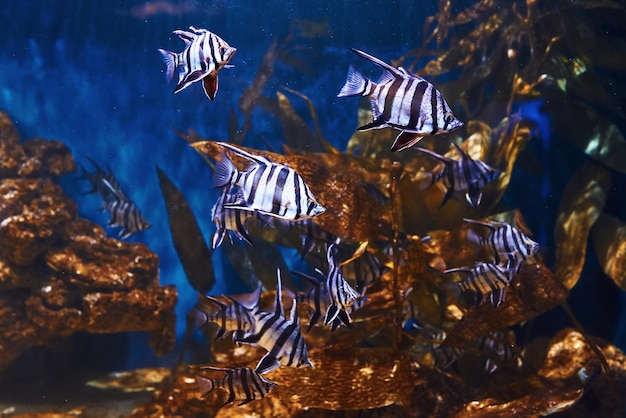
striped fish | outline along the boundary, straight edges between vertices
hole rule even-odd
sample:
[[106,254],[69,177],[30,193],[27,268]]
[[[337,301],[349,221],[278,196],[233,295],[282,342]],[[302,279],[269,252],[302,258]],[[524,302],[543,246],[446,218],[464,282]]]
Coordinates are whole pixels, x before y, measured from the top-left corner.
[[417,331],[423,335],[427,342],[426,345],[434,361],[434,365],[438,368],[444,370],[448,369],[451,365],[457,361],[462,354],[462,350],[455,347],[441,347],[441,343],[446,339],[447,335],[445,331],[428,324],[424,324],[413,317],[413,321],[410,326],[410,329]]
[[386,63],[377,58],[357,49],[350,48],[355,54],[372,62],[385,70],[378,84],[365,77],[355,66],[350,65],[345,84],[336,97],[355,96],[369,96],[371,101],[372,115],[372,122],[357,129],[364,130],[392,127],[401,131],[392,144],[391,151],[398,151],[411,147],[426,135],[435,135],[445,133],[458,128],[464,124],[453,115],[450,107],[441,94],[432,84],[423,78],[410,73],[401,67],[397,68]]
[[455,272],[466,273],[468,276],[466,280],[457,284],[461,291],[470,291],[474,293],[478,296],[477,305],[483,302],[486,297],[489,297],[494,307],[498,307],[504,300],[505,296],[505,289],[512,279],[512,273],[499,265],[481,262],[479,262],[472,268],[455,268],[444,271],[444,274]]
[[534,255],[538,250],[538,244],[516,228],[505,222],[500,222],[492,220],[488,222],[483,222],[464,218],[464,221],[473,224],[482,226],[489,229],[489,234],[485,239],[471,230],[468,231],[468,239],[478,245],[485,250],[486,254],[494,260],[494,263],[504,267],[517,273],[523,261]]
[[415,148],[418,150],[444,163],[444,168],[439,172],[433,175],[432,182],[441,181],[447,189],[441,204],[442,207],[455,193],[461,193],[465,192],[466,199],[472,207],[476,207],[480,204],[482,197],[482,188],[487,184],[496,179],[500,174],[500,170],[494,168],[479,160],[474,160],[455,143],[453,144],[461,158],[457,160],[446,157],[424,148]]
[[309,360],[306,346],[300,330],[299,319],[296,313],[297,301],[293,300],[289,319],[285,318],[281,298],[282,289],[280,271],[277,269],[277,280],[275,304],[273,312],[262,311],[259,307],[258,301],[252,311],[255,322],[253,331],[245,337],[236,338],[235,342],[246,343],[258,346],[268,351],[260,361],[255,369],[257,373],[262,374],[272,371],[281,365],[286,366],[299,367],[303,365],[312,366]]
[[214,371],[221,371],[226,373],[224,377],[220,379],[215,379],[197,375],[196,380],[200,393],[204,396],[217,388],[224,390],[228,394],[228,398],[225,404],[231,403],[237,400],[241,401],[238,406],[243,405],[251,401],[264,398],[277,384],[265,378],[255,371],[247,367],[221,368],[210,366],[205,366],[200,369]]
[[231,160],[224,155],[218,160],[215,169],[214,187],[228,187],[237,186],[236,200],[232,203],[225,203],[222,207],[227,208],[250,211],[256,211],[285,220],[294,221],[310,218],[325,212],[325,208],[319,204],[302,178],[292,169],[282,164],[274,163],[263,157],[253,155],[227,143],[219,143],[220,145],[249,160],[252,164],[247,171],[238,171]]
[[253,330],[254,324],[254,317],[251,310],[258,301],[262,287],[259,286],[256,291],[250,294],[233,297],[228,296],[221,298],[211,296],[199,295],[199,300],[195,308],[202,316],[204,322],[212,322],[217,324],[219,328],[216,338],[224,337],[228,333],[233,333],[233,339],[242,338]]
[[[298,303],[307,304],[311,309],[311,314],[308,327],[307,332],[311,330],[319,321],[323,313],[327,314],[333,303],[329,290],[328,281],[321,281],[313,277],[300,272],[293,273],[305,279],[311,286],[310,290],[306,292],[302,292],[297,294]],[[367,299],[364,295],[358,295],[356,299],[348,306],[338,310],[336,317],[331,321],[331,331],[336,330],[340,325],[351,326],[351,319],[350,314],[355,310],[361,308]]]
[[213,100],[218,89],[218,71],[227,66],[237,49],[232,47],[217,35],[205,29],[201,29],[190,26],[189,28],[192,32],[181,30],[176,30],[172,33],[178,36],[185,42],[185,49],[180,53],[171,52],[163,49],[159,49],[166,65],[166,74],[168,82],[172,81],[176,67],[183,67],[183,71],[179,75],[179,81],[173,92],[177,93],[195,82],[202,80],[204,91],[209,100]]
[[248,219],[255,216],[255,212],[247,211],[225,207],[225,205],[235,202],[237,197],[229,188],[224,188],[217,201],[213,207],[211,213],[213,221],[216,226],[216,230],[212,238],[212,248],[215,249],[220,246],[226,235],[230,241],[230,235],[227,234],[227,231],[231,231],[238,239],[242,240],[252,246],[252,243],[245,226]]
[[359,293],[354,290],[341,274],[340,265],[335,262],[333,254],[334,244],[328,247],[327,254],[328,272],[326,275],[325,285],[328,290],[328,295],[330,299],[330,305],[326,311],[324,326],[335,320],[341,311],[346,312],[347,315],[346,309],[350,307],[359,297]]
[[100,194],[103,201],[102,210],[108,210],[110,218],[106,226],[113,227],[120,227],[121,229],[118,235],[118,239],[123,240],[128,238],[136,232],[148,229],[151,225],[146,221],[134,202],[126,196],[110,170],[106,172],[94,161],[90,159],[97,171],[93,173],[88,173],[84,170],[82,178],[88,179],[92,184],[92,190],[87,193],[96,191]]
[[512,340],[514,341],[514,336],[510,332],[508,336],[502,331],[495,330],[486,335],[478,337],[476,341],[477,349],[483,352],[488,356],[485,362],[485,371],[490,374],[496,371],[501,363],[510,363],[516,359],[521,362]]

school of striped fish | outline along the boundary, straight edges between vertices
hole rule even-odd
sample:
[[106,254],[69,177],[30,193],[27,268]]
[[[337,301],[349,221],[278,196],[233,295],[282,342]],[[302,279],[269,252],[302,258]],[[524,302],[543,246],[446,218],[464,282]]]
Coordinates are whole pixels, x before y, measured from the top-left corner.
[[[200,295],[193,312],[196,326],[215,325],[215,338],[230,337],[237,346],[250,345],[266,351],[254,367],[205,365],[199,368],[196,380],[202,397],[218,389],[225,394],[225,404],[237,402],[241,405],[266,397],[277,384],[264,377],[280,367],[308,369],[316,365],[309,357],[308,336],[316,328],[333,332],[343,327],[348,334],[359,311],[367,307],[370,299],[368,290],[376,287],[391,270],[390,263],[381,261],[383,254],[367,250],[367,243],[358,247],[320,226],[319,217],[336,217],[313,193],[310,186],[294,168],[228,142],[215,142],[220,149],[213,172],[212,186],[219,194],[209,213],[216,228],[210,243],[213,251],[222,245],[239,245],[255,247],[254,231],[270,229],[284,236],[294,233],[300,237],[300,256],[310,264],[320,277],[294,271],[294,276],[301,278],[308,290],[284,288],[280,267],[276,271],[276,287],[271,308],[261,301],[266,293],[260,285],[253,293],[241,295]],[[383,69],[383,75],[374,82],[350,64],[345,83],[336,97],[362,96],[370,99],[371,120],[356,131],[389,128],[400,131],[390,146],[390,151],[397,152],[413,148],[438,164],[428,175],[423,189],[438,186],[446,189],[440,207],[462,195],[472,209],[482,204],[483,188],[499,178],[501,171],[478,159],[474,159],[455,142],[451,142],[456,159],[416,146],[423,137],[441,135],[463,127],[464,123],[455,117],[449,104],[433,84],[401,67],[395,67],[361,50],[350,48],[353,53]],[[505,221],[464,219],[468,226],[467,241],[485,256],[472,265],[444,269],[441,275],[462,277],[456,284],[460,292],[472,295],[477,306],[489,299],[496,308],[504,302],[507,289],[524,263],[535,255],[539,245],[524,233]],[[180,53],[159,49],[166,67],[165,74],[169,83],[179,71],[175,94],[197,82],[201,82],[206,96],[213,101],[217,95],[219,70],[232,67],[231,60],[237,49],[209,30],[190,26],[188,30],[172,31],[186,46]],[[138,208],[122,191],[111,170],[105,171],[90,159],[96,170],[92,174],[83,169],[82,178],[89,181],[92,188],[88,193],[99,193],[111,219],[108,225],[121,227],[119,238],[124,239],[149,227]],[[460,350],[438,346],[446,337],[445,331],[421,322],[418,308],[403,309],[404,330],[422,340],[436,367],[447,369],[462,354]],[[478,338],[473,344],[476,349],[489,353],[484,366],[488,373],[493,373],[501,362],[514,358],[512,344],[499,333]],[[299,307],[307,313],[305,330],[301,329]],[[376,191],[380,205],[388,204],[389,197]]]

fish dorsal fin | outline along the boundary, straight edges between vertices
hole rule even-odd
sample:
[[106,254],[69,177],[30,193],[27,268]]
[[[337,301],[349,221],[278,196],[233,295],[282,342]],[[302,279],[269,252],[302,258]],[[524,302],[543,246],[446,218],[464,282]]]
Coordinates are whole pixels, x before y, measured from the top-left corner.
[[391,73],[396,76],[403,77],[405,76],[401,71],[394,67],[375,57],[371,55],[359,50],[355,48],[351,48],[349,49],[357,55],[370,61]]
[[391,82],[393,82],[396,78],[396,76],[392,73],[386,70],[385,70],[379,79],[378,78],[377,84],[385,84]]
[[471,161],[471,158],[466,152],[461,149],[459,145],[454,142],[452,142],[453,147],[454,146],[461,158],[462,159],[470,159]]
[[217,144],[221,146],[230,150],[236,154],[258,164],[268,164],[271,162],[267,158],[254,155],[232,145],[233,144],[222,142],[217,142]]
[[128,200],[124,193],[114,184],[106,178],[102,178],[101,181],[104,185],[117,199],[122,200]]
[[463,218],[463,221],[469,223],[478,225],[483,226],[492,230],[496,229],[496,226],[491,223],[481,221],[468,218]]
[[415,148],[415,149],[432,157],[447,164],[453,162],[454,160],[436,153],[432,151],[425,148],[419,147]]
[[246,294],[240,295],[230,296],[231,299],[240,305],[244,307],[249,310],[251,310],[258,306],[260,298],[262,288],[263,287],[259,285],[254,292]]
[[276,288],[275,309],[275,313],[279,316],[283,316],[284,312],[281,298],[282,290],[281,276],[280,269],[277,269],[277,283]]

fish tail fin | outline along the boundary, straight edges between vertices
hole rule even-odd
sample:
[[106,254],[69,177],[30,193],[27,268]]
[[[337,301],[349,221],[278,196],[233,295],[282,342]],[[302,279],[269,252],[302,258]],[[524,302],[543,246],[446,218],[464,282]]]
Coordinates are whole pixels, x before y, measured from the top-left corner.
[[221,188],[226,186],[232,184],[235,177],[237,173],[237,169],[229,158],[223,153],[219,158],[215,166],[213,181],[213,188]]
[[368,83],[373,83],[366,77],[355,67],[350,64],[345,83],[344,85],[336,97],[341,97],[361,95],[365,96],[367,93],[366,88]]
[[164,61],[166,65],[166,77],[168,84],[173,80],[174,73],[176,66],[176,54],[170,51],[162,49],[157,49],[162,55]]
[[212,391],[215,387],[214,380],[212,379],[201,376],[196,376],[196,381],[198,385],[198,388],[200,392],[202,397],[203,397]]

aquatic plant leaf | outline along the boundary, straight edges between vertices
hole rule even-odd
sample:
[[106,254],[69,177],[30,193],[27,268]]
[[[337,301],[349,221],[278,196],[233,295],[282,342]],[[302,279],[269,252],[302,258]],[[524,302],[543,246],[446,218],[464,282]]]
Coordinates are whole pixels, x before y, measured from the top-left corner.
[[588,233],[603,209],[610,188],[611,176],[609,171],[600,165],[592,162],[587,162],[580,167],[568,183],[562,196],[555,228],[555,264],[554,271],[555,277],[569,289],[573,288],[578,280],[584,264]]
[[241,95],[238,102],[238,106],[242,113],[249,118],[264,87],[274,72],[274,65],[279,51],[278,42],[274,39],[265,54],[252,82]]
[[253,240],[254,246],[245,245],[239,245],[236,243],[223,245],[222,248],[226,255],[232,266],[249,288],[250,290],[254,290],[261,283],[265,289],[273,290],[276,286],[276,272],[277,268],[281,270],[281,277],[284,288],[296,289],[295,288],[290,271],[281,253],[277,247],[263,240]]
[[[327,231],[344,239],[360,242],[372,240],[381,236],[390,237],[389,224],[383,216],[384,209],[362,184],[367,182],[378,184],[385,171],[372,165],[360,165],[361,160],[343,155],[324,153],[306,153],[295,155],[285,155],[242,147],[246,151],[266,157],[274,162],[286,165],[295,170],[304,180],[322,205],[326,208],[326,212],[314,218],[314,222]],[[224,151],[220,145],[212,141],[200,141],[191,145],[198,151],[207,154],[215,159]],[[228,150],[226,152],[237,165],[246,162]]]
[[276,115],[280,120],[283,128],[283,132],[286,145],[291,149],[298,151],[318,152],[323,150],[317,135],[310,129],[301,116],[297,114],[287,96],[278,91],[276,93],[278,104],[278,109],[281,111]]
[[493,331],[503,329],[532,319],[556,306],[566,299],[568,295],[568,291],[546,266],[540,263],[525,263],[507,288],[504,302],[497,309],[490,303],[484,303],[475,308],[469,309],[466,313],[454,326],[441,347],[463,347],[465,343]]
[[566,95],[552,96],[546,106],[546,110],[554,115],[553,120],[554,130],[586,154],[617,172],[626,173],[626,139],[620,129],[605,116],[588,106],[572,100]]
[[193,212],[183,195],[168,177],[160,168],[156,167],[161,190],[165,201],[173,244],[189,282],[194,289],[203,294],[209,292],[215,282],[215,278],[211,258],[212,252],[207,245]]
[[591,229],[591,233],[596,254],[604,271],[621,289],[626,290],[626,224],[618,219],[603,212]]

